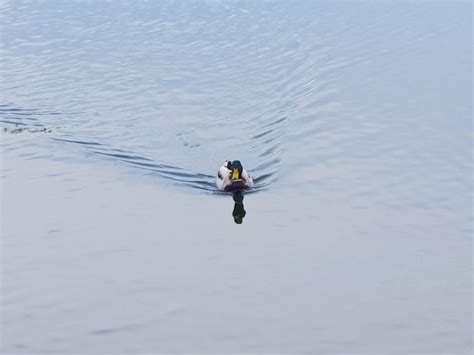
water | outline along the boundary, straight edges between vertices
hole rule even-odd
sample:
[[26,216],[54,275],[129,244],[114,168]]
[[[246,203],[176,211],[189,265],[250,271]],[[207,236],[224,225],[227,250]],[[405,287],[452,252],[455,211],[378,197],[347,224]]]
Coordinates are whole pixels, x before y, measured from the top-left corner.
[[[0,116],[2,159],[2,352],[118,353],[123,352],[326,352],[470,353],[472,347],[472,10],[470,2],[258,2],[2,1],[1,6],[1,89]],[[257,184],[253,192],[245,195],[246,215],[241,226],[233,224],[231,198],[217,193],[213,179],[224,159],[240,159]]]

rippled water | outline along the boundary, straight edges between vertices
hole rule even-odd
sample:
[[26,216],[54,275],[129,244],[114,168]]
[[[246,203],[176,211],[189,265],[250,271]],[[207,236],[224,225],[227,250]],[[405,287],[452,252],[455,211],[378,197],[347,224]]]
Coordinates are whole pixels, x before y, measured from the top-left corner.
[[[3,292],[9,301],[2,305],[3,333],[2,348],[7,351],[124,351],[129,348],[119,340],[87,341],[90,337],[126,333],[129,339],[149,334],[133,351],[286,351],[368,352],[379,351],[467,353],[472,347],[472,33],[472,10],[470,2],[419,2],[142,1],[1,1],[1,82],[0,125],[2,133],[4,266],[16,265],[10,273],[2,272]],[[173,310],[155,321],[139,316],[145,308],[136,307],[138,327],[125,316],[116,320],[113,326],[82,333],[77,329],[93,326],[76,314],[58,310],[54,321],[67,324],[76,338],[67,341],[64,331],[55,329],[60,345],[41,336],[41,321],[33,331],[21,314],[26,304],[10,294],[30,286],[31,279],[45,278],[45,284],[52,282],[46,273],[32,273],[18,281],[27,266],[32,241],[16,221],[32,217],[23,214],[14,196],[37,181],[58,193],[45,194],[44,219],[49,220],[68,204],[67,198],[47,199],[98,184],[102,180],[78,172],[92,168],[92,176],[101,176],[101,168],[114,176],[128,176],[136,184],[152,184],[163,201],[185,201],[197,218],[217,228],[190,226],[181,233],[202,237],[199,252],[218,258],[236,246],[244,259],[215,278],[224,285],[229,275],[240,275],[241,283],[231,284],[221,296],[196,295],[221,300],[221,305],[239,296],[250,301],[230,303],[245,314],[229,327],[221,318],[227,309],[208,305],[208,315],[192,308],[193,301],[180,299],[183,289],[168,291],[151,286],[141,294],[148,300],[163,293],[177,296],[179,322],[175,323]],[[240,159],[257,184],[246,206],[251,212],[244,222],[247,244],[215,246],[215,240],[202,238],[235,227],[230,219],[214,221],[222,207],[214,184],[216,170],[225,159]],[[97,195],[87,194],[92,209],[102,199],[114,201],[116,220],[130,216],[115,195],[91,187]],[[303,280],[289,291],[284,281],[272,281],[281,264],[288,265],[287,277]],[[379,290],[383,299],[396,299],[397,303],[373,308],[373,285],[392,285]],[[316,281],[305,274],[314,272],[315,259],[327,261],[330,269]],[[19,178],[30,166],[44,171],[40,178]],[[52,267],[70,267],[48,253],[43,260]],[[105,291],[99,279],[83,277],[90,288]],[[349,293],[359,306],[348,309],[340,294]],[[198,208],[204,195],[214,211],[208,215]],[[143,239],[139,253],[152,263],[153,257]],[[362,267],[360,277],[343,268],[345,262]],[[182,223],[178,212],[164,231],[173,236],[173,224]],[[153,205],[128,206],[146,216]],[[139,248],[121,239],[125,254]],[[196,263],[205,270],[216,272],[213,262]],[[106,222],[93,221],[89,230],[102,230]],[[253,249],[262,247],[276,252],[266,257]],[[162,278],[146,273],[145,286]],[[125,261],[113,253],[107,254],[112,264]],[[203,334],[186,325],[205,323]],[[291,239],[274,246],[269,235],[279,238]],[[328,313],[307,311],[324,304]],[[311,297],[326,293],[327,299],[312,302]],[[134,225],[138,220],[123,219],[123,227]],[[192,273],[182,280],[200,279],[203,275]],[[90,289],[70,296],[79,301]],[[227,327],[232,334],[227,337],[217,331]],[[205,334],[206,343],[199,346],[198,335]],[[63,246],[56,246],[62,256],[69,253]],[[285,300],[283,305],[260,294]],[[255,265],[244,272],[236,265]],[[21,330],[10,324],[24,321]],[[87,243],[91,256],[98,251]],[[94,309],[92,298],[84,309]],[[256,260],[261,257],[268,262],[261,266]],[[47,230],[58,230],[52,221]],[[78,174],[68,178],[70,168]],[[48,317],[49,307],[40,314]]]

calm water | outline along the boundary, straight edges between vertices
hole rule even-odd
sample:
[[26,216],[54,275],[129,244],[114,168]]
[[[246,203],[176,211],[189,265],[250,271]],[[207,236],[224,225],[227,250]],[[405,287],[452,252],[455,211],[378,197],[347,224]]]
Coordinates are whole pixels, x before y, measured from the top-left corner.
[[[0,117],[2,157],[2,352],[118,353],[123,352],[330,352],[469,353],[472,349],[472,11],[471,2],[400,2],[80,1],[1,1],[1,86]],[[214,175],[224,159],[240,159],[257,184],[245,200],[247,214],[241,227],[232,223],[233,201],[215,192]]]

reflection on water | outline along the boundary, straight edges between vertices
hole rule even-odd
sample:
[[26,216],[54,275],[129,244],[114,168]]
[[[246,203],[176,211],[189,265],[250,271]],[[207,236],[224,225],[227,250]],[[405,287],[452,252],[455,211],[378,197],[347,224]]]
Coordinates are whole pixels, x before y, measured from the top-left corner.
[[234,204],[234,208],[232,214],[234,218],[235,223],[238,224],[242,224],[243,222],[243,218],[245,217],[246,213],[243,202],[244,198],[243,192],[239,190],[239,191],[234,192],[233,196]]

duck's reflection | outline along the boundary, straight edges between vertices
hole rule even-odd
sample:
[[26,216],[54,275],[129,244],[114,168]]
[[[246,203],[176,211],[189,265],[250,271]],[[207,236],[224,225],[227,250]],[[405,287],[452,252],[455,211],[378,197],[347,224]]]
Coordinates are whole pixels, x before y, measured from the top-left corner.
[[242,190],[241,192],[240,190],[233,193],[233,197],[234,203],[235,201],[234,208],[232,214],[234,218],[235,223],[238,224],[242,224],[243,222],[243,218],[245,217],[246,213],[243,203],[244,196]]

